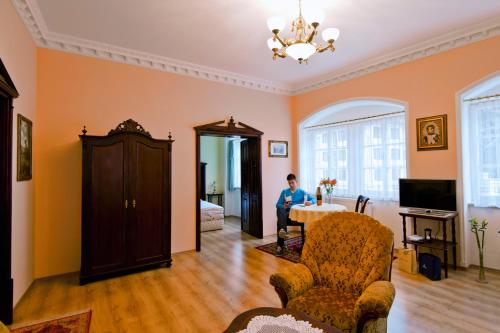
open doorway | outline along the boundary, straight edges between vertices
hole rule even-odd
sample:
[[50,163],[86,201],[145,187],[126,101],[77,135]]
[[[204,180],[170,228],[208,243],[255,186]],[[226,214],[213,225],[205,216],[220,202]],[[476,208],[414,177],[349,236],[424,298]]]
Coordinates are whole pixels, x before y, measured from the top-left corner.
[[231,223],[238,223],[242,231],[258,238],[263,238],[262,201],[261,139],[263,133],[247,125],[240,122],[236,124],[232,117],[225,127],[223,121],[195,127],[196,133],[196,210],[196,250],[201,251],[201,232],[223,229],[225,222],[224,218],[228,216],[233,217],[225,220]]
[[13,98],[17,98],[19,95],[3,63],[0,58],[0,301],[0,321],[8,324],[12,323],[13,315],[13,285],[11,261],[12,253],[11,241],[12,237],[12,167],[12,147],[13,143],[12,139],[13,113]]
[[241,142],[247,139],[239,137],[201,136],[200,141],[201,194],[200,211],[201,233],[205,232],[223,230],[226,224],[230,224],[234,228],[245,230],[241,222]]

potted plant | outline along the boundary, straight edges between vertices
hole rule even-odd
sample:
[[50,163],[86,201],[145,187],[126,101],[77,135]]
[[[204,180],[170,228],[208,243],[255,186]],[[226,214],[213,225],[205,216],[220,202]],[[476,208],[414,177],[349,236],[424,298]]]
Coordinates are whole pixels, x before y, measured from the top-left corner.
[[[475,235],[479,252],[479,277],[478,282],[486,283],[485,273],[484,268],[484,238],[488,223],[487,219],[483,219],[480,224],[476,217],[472,217],[469,221],[471,226],[471,230]],[[478,234],[481,233],[481,235]]]

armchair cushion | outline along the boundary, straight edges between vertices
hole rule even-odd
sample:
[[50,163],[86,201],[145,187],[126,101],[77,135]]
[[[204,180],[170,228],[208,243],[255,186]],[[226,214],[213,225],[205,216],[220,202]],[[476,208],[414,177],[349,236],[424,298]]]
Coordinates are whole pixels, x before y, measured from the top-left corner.
[[275,274],[271,275],[270,280],[270,284],[275,287],[280,288],[285,291],[285,292],[289,300],[301,295],[305,291],[312,287],[314,282],[312,274],[310,270],[304,265],[300,264],[296,264],[291,267],[284,270]]
[[288,308],[304,312],[313,318],[326,323],[347,332],[351,332],[355,324],[353,313],[356,301],[356,297],[352,293],[338,292],[333,288],[321,287],[313,287],[300,296],[290,300],[287,307]]
[[9,333],[10,331],[0,320],[0,333]]
[[357,320],[366,315],[370,315],[375,318],[386,318],[394,300],[395,294],[395,289],[393,283],[386,281],[376,281],[368,286],[357,300],[354,309],[354,318]]

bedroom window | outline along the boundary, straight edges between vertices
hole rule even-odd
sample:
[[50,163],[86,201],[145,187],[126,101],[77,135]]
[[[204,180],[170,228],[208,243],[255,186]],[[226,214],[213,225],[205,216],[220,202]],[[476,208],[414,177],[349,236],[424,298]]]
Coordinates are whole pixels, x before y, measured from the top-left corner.
[[240,145],[241,139],[231,139],[228,143],[227,157],[228,159],[228,189],[231,191],[241,188],[241,174],[240,151]]
[[301,125],[300,134],[300,174],[301,186],[311,192],[318,186],[320,179],[325,177],[336,178],[338,182],[334,192],[334,196],[356,198],[360,193],[373,199],[388,200],[399,200],[399,178],[406,178],[406,123],[405,112],[400,104],[390,104],[383,107],[386,103],[379,101],[373,105],[361,102],[361,106],[344,107],[340,112],[332,112],[318,120],[307,121]]

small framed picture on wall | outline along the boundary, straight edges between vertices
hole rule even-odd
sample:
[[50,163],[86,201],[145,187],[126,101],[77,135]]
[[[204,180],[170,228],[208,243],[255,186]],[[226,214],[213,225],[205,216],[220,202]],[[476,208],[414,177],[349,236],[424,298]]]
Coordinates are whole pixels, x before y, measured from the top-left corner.
[[17,180],[20,181],[28,180],[32,179],[32,123],[30,120],[19,114],[18,113],[17,122]]
[[268,144],[269,156],[270,157],[280,157],[287,158],[288,156],[288,143],[287,141],[283,141],[269,140]]
[[435,116],[422,118],[417,118],[417,151],[448,149],[447,130],[447,114]]

